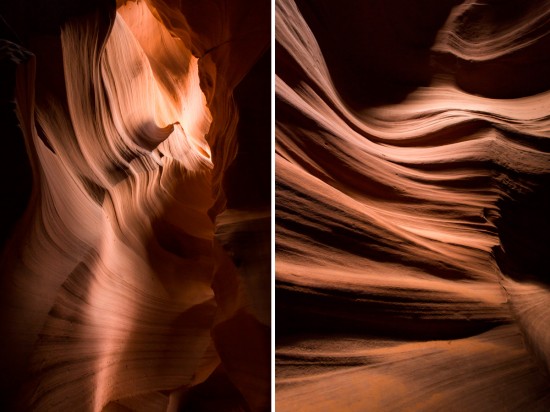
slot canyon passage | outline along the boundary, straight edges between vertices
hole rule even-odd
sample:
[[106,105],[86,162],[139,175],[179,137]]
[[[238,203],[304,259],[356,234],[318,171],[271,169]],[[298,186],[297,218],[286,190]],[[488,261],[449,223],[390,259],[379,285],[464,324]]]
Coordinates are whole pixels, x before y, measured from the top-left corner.
[[2,353],[0,411],[265,411],[270,406],[270,265],[271,76],[270,59],[270,5],[269,1],[223,0],[64,1],[28,0],[2,3],[0,62],[2,105],[2,249],[0,297]]
[[391,1],[277,0],[275,5],[276,33],[276,250],[275,308],[276,330],[276,411],[550,411],[550,192],[550,2],[537,0],[395,0]]

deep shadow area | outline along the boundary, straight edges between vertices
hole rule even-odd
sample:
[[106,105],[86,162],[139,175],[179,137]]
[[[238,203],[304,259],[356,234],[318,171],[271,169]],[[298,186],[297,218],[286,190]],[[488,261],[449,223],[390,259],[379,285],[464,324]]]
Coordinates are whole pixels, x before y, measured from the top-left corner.
[[179,412],[211,412],[218,411],[222,408],[227,408],[224,410],[239,411],[249,411],[245,401],[240,393],[234,386],[221,366],[210,375],[206,381],[194,387],[185,394],[178,409]]
[[389,1],[377,0],[336,2],[329,0],[299,0],[297,4],[302,14],[318,41],[336,86],[344,99],[353,107],[361,107],[399,102],[417,87],[428,85],[433,75],[430,57],[430,50],[439,29],[445,22],[452,8],[460,2],[456,0],[399,0]]
[[0,161],[0,172],[2,176],[11,176],[3,180],[2,189],[2,212],[0,216],[0,249],[4,249],[4,244],[10,236],[17,221],[21,218],[29,200],[31,192],[32,178],[31,168],[25,146],[23,137],[16,114],[15,95],[16,63],[12,60],[22,58],[28,58],[17,45],[18,40],[15,34],[10,29],[5,21],[0,20],[0,126],[2,132],[2,142],[3,148]]
[[518,281],[524,281],[541,283],[550,288],[550,176],[545,175],[541,176],[532,176],[531,189],[521,193],[514,193],[510,197],[501,199],[499,203],[500,218],[496,220],[501,246],[494,251],[497,263],[504,274]]
[[269,137],[271,133],[271,50],[267,49],[249,72],[236,88],[234,92],[235,101],[239,109],[239,122],[237,130],[238,142],[238,152],[237,156],[226,172],[224,179],[224,187],[226,194],[228,208],[237,209],[249,209],[268,208],[271,200],[271,141]]
[[471,320],[466,315],[457,316],[454,320],[442,319],[422,313],[422,305],[429,302],[408,302],[404,299],[395,298],[385,301],[383,297],[378,298],[348,294],[333,290],[329,291],[323,290],[305,293],[295,287],[290,287],[282,282],[276,282],[277,313],[276,311],[277,326],[276,345],[293,336],[303,338],[308,335],[321,335],[327,337],[338,335],[350,335],[367,337],[372,336],[397,340],[411,340],[418,341],[459,339],[478,334],[500,325],[505,324],[507,320],[494,318]]

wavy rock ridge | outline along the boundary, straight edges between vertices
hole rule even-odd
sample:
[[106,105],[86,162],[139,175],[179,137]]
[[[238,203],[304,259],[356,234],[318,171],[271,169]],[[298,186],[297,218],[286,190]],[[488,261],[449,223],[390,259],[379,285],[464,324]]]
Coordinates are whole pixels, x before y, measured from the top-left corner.
[[[18,31],[30,53],[13,41],[5,40],[1,56],[9,67],[18,66],[15,93],[18,120],[23,133],[32,185],[24,213],[10,233],[2,258],[2,335],[5,340],[2,361],[3,410],[141,410],[265,410],[269,404],[269,310],[262,302],[269,301],[269,242],[261,241],[269,232],[269,203],[241,196],[238,200],[225,173],[239,156],[238,139],[257,129],[246,130],[239,124],[238,109],[254,102],[269,111],[269,104],[243,89],[250,80],[249,71],[269,80],[269,72],[257,62],[269,45],[269,4],[215,1],[196,6],[190,2],[151,0],[74,6],[64,9],[62,4],[52,4],[42,24]],[[259,240],[241,263],[230,258],[244,249],[242,238],[251,237]],[[262,228],[250,229],[251,220],[265,224]],[[255,137],[269,147],[269,135]],[[35,10],[27,19],[42,21]],[[265,261],[253,257],[264,253]],[[269,166],[269,152],[263,161]]]
[[545,74],[550,68],[550,6],[540,1],[349,2],[277,0],[276,5],[276,325],[276,410],[547,410],[550,406],[550,334],[546,326],[550,318],[549,262],[550,150],[550,85]]

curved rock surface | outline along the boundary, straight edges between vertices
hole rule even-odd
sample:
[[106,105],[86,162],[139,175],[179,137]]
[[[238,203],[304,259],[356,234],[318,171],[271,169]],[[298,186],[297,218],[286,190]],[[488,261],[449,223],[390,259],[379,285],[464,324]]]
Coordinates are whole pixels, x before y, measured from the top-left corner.
[[[269,126],[257,125],[255,115],[269,117],[269,2],[252,2],[146,0],[113,2],[22,2],[20,6],[3,7],[1,58],[7,93],[2,102],[7,113],[15,107],[22,135],[10,113],[4,121],[11,150],[4,154],[6,193],[11,214],[4,216],[1,290],[2,336],[2,410],[64,411],[265,410],[270,405],[269,226],[269,196],[236,190],[240,183],[261,184],[269,174]],[[264,160],[255,180],[245,176],[254,165],[246,152],[258,149]]]
[[550,7],[546,1],[337,1],[277,0],[276,7],[276,404],[279,411],[312,410],[388,411],[393,410],[548,410],[550,406],[550,305],[550,236],[550,87],[547,74],[550,69]]

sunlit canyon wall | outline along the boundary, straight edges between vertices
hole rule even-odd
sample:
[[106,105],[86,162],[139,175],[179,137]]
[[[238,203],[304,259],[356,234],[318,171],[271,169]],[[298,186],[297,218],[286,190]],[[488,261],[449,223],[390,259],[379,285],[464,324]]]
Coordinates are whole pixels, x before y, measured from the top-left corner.
[[265,1],[196,1],[156,0],[117,2],[28,0],[2,3],[0,58],[2,75],[2,248],[0,297],[1,323],[1,410],[32,411],[263,411],[270,407],[270,52],[270,3]]
[[550,4],[546,1],[498,1],[396,0],[390,1],[276,0],[276,403],[278,411],[489,411],[542,411],[550,409],[550,139]]

